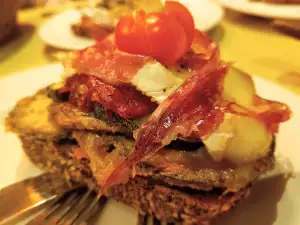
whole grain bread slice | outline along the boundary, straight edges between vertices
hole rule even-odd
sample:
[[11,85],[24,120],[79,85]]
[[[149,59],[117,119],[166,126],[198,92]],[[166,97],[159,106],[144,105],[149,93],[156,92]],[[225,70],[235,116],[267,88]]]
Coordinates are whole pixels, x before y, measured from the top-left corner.
[[[88,117],[82,112],[66,103],[68,110],[57,111],[53,113],[53,105],[59,105],[59,108],[64,108],[63,103],[55,103],[47,97],[45,90],[41,90],[34,95],[23,99],[19,101],[14,109],[10,113],[7,119],[7,129],[18,134],[22,138],[27,138],[33,135],[35,140],[48,140],[54,144],[58,141],[55,140],[63,137],[66,133],[70,135],[77,136],[77,141],[82,149],[91,157],[93,149],[88,149],[84,146],[99,145],[107,152],[112,145],[116,151],[122,153],[122,157],[130,152],[135,141],[125,135],[115,133],[110,126],[103,121]],[[250,182],[256,179],[260,175],[273,167],[274,163],[274,155],[273,157],[274,144],[270,150],[269,155],[256,161],[248,165],[236,167],[216,167],[214,162],[212,166],[207,162],[212,161],[211,157],[204,155],[206,151],[204,147],[197,151],[202,154],[205,160],[199,161],[198,156],[196,163],[194,157],[194,152],[185,151],[183,150],[163,149],[156,155],[143,163],[138,164],[138,175],[163,180],[170,185],[183,187],[187,187],[198,190],[204,190],[208,191],[216,188],[231,189],[228,191],[236,191],[245,186]],[[169,161],[169,158],[177,158],[177,155],[184,155],[187,160],[187,164],[174,169],[171,167],[160,166],[167,162],[167,164],[175,164]],[[200,168],[190,168],[190,163],[198,165],[201,164]],[[67,128],[61,120],[68,122]],[[57,120],[57,113],[61,119]],[[157,161],[156,165],[153,165],[153,161]],[[58,155],[52,157],[56,159]],[[202,163],[208,164],[202,166]],[[91,143],[92,139],[95,143]],[[90,143],[85,143],[88,140]]]
[[[186,185],[186,181],[182,181],[182,174],[175,173],[167,175],[150,167],[141,164],[140,173],[126,183],[113,186],[106,194],[108,196],[131,206],[143,213],[152,215],[161,220],[169,222],[178,222],[184,224],[197,224],[201,221],[208,221],[225,212],[233,208],[238,202],[249,194],[251,182],[234,192],[228,192],[222,186],[214,185],[209,186],[208,188],[202,185]],[[86,155],[78,156],[78,143],[59,144],[55,141],[55,137],[64,130],[52,121],[48,108],[53,102],[45,95],[45,91],[43,89],[33,96],[20,100],[6,119],[7,130],[17,133],[23,144],[24,150],[32,161],[39,167],[46,171],[63,173],[69,185],[78,184],[87,185],[92,188],[99,189],[97,181],[93,174],[90,159]],[[273,154],[271,154],[257,170],[261,173],[269,169],[273,166]],[[105,135],[110,135],[112,140],[114,140],[113,133],[109,134],[96,134],[101,139]],[[192,176],[188,176],[190,181],[194,180],[197,173]],[[78,132],[88,132],[82,130]],[[124,137],[124,141],[129,141]],[[202,184],[199,181],[195,183]]]
[[[163,180],[142,176],[136,176],[125,184],[116,185],[109,189],[106,196],[126,204],[138,210],[140,213],[154,216],[160,220],[172,223],[189,224],[199,224],[200,221],[209,221],[225,212],[230,210],[242,199],[248,196],[250,192],[250,184],[234,193],[225,193],[219,189],[214,189],[210,191],[196,191],[190,188],[182,188],[164,183]],[[77,147],[70,145],[56,145],[49,139],[33,135],[20,135],[24,150],[29,157],[37,166],[45,171],[52,172],[57,172],[62,173],[70,186],[79,184],[86,185],[96,190],[99,188],[94,177],[91,169],[89,160],[85,158],[80,159],[74,155],[72,148]]]

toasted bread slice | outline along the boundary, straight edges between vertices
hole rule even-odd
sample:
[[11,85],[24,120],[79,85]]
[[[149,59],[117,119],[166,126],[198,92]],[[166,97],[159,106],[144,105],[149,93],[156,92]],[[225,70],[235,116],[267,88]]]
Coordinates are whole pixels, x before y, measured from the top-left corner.
[[[249,194],[250,190],[250,184],[236,192],[232,193],[224,193],[222,189],[214,189],[210,191],[198,191],[191,188],[183,188],[168,184],[163,180],[149,176],[141,176],[137,175],[126,184],[120,184],[112,187],[105,195],[111,198],[124,203],[136,209],[141,213],[155,216],[160,220],[170,222],[178,222],[182,224],[199,224],[200,221],[209,221],[221,214],[233,208],[238,202]],[[42,140],[40,135],[25,135],[20,137],[25,151],[32,161],[43,170],[51,172],[59,172],[64,175],[69,185],[80,184],[87,185],[92,188],[98,189],[98,187],[90,166],[90,160],[85,158],[78,158],[73,150],[78,146],[66,145],[56,145],[48,138]]]
[[[250,190],[251,182],[264,172],[272,168],[274,163],[273,147],[268,157],[262,159],[253,164],[250,169],[251,179],[247,179],[241,186],[234,191],[226,189],[229,183],[238,181],[238,170],[219,171],[205,168],[194,171],[189,168],[184,168],[179,171],[154,167],[145,162],[138,165],[137,175],[126,183],[113,186],[105,195],[128,204],[143,213],[149,214],[168,222],[179,222],[183,224],[197,224],[201,221],[208,221],[232,208],[243,198],[247,196]],[[93,118],[82,117],[90,122],[82,122],[82,118],[78,119],[80,112],[74,117],[67,115],[65,116],[73,119],[69,119],[70,125],[63,128],[53,121],[53,114],[49,114],[49,108],[55,104],[47,96],[45,90],[41,90],[31,97],[26,98],[19,101],[6,120],[7,129],[18,134],[23,144],[24,150],[33,162],[45,171],[58,171],[62,173],[70,184],[83,184],[98,189],[97,177],[94,176],[93,165],[89,150],[80,148],[83,140],[78,137],[93,136],[94,139],[109,146],[112,142],[116,147],[114,151],[130,152],[130,149],[123,149],[117,146],[132,146],[134,140],[122,135],[116,135],[110,126]],[[78,142],[57,142],[56,137],[66,130],[73,133]],[[74,126],[79,120],[81,126]],[[109,132],[101,133],[104,124],[104,130]],[[164,151],[173,151],[166,148]]]

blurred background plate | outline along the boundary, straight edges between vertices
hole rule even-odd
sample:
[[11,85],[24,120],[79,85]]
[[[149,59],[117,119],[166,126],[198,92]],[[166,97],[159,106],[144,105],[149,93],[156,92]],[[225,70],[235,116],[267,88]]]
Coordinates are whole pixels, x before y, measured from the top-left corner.
[[42,40],[47,44],[53,47],[69,50],[79,50],[87,47],[95,43],[94,41],[88,38],[81,37],[74,34],[71,28],[72,24],[80,22],[81,15],[80,11],[75,9],[70,9],[63,12],[52,17],[44,23],[41,26],[39,30],[39,35]]
[[285,19],[296,20],[300,20],[300,4],[274,4],[261,2],[257,2],[249,0],[217,0],[220,4],[227,8],[246,14],[262,17],[272,18]]
[[[174,0],[181,3],[187,7],[193,16],[195,21],[195,25],[197,29],[207,32],[216,26],[222,20],[224,13],[222,8],[212,0]],[[161,0],[163,4],[166,0]]]
[[[88,38],[80,37],[74,34],[71,28],[72,24],[78,23],[80,21],[81,15],[80,11],[75,9],[70,9],[54,16],[41,25],[39,31],[39,35],[42,40],[47,44],[53,47],[68,50],[79,50],[91,45],[95,42]],[[207,31],[211,29],[217,25],[221,21],[223,17],[223,9],[219,5],[214,2],[210,0],[178,0],[183,4],[189,9],[193,16],[195,21],[196,28],[202,31]],[[161,1],[164,3],[164,0]]]

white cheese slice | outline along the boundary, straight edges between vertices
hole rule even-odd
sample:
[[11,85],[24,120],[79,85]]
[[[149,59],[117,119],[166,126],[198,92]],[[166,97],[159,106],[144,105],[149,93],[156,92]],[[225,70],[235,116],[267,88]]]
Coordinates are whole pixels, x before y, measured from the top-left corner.
[[150,97],[157,102],[160,103],[163,101],[183,83],[184,79],[170,71],[157,61],[152,63],[147,63],[144,67],[140,69],[134,77],[131,82],[134,86],[144,94]]

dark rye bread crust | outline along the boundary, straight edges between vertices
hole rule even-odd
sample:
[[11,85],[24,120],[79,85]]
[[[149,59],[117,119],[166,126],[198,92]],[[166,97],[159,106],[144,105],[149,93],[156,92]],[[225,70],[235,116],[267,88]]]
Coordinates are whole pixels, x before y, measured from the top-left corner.
[[[183,224],[199,224],[199,221],[208,221],[228,210],[232,208],[243,198],[249,194],[250,186],[247,186],[234,193],[223,193],[224,190],[214,189],[207,191],[201,191],[193,189],[189,187],[180,187],[171,182],[166,182],[165,176],[162,176],[154,171],[148,171],[148,175],[140,176],[136,176],[127,183],[118,185],[110,189],[106,195],[110,197],[123,202],[135,208],[143,213],[153,215],[159,219],[170,222],[179,222]],[[7,129],[18,134],[23,144],[24,150],[32,161],[39,167],[45,171],[58,172],[64,175],[69,184],[85,184],[93,188],[97,189],[96,181],[92,173],[89,160],[84,158],[80,159],[74,156],[72,149],[74,145],[58,145],[53,142],[54,137],[62,131],[60,127],[54,126],[49,119],[49,113],[47,108],[52,104],[52,101],[46,98],[44,90],[42,90],[32,97],[28,97],[18,102],[16,107],[9,115],[6,121]],[[273,164],[273,157],[269,156],[263,171],[271,168]]]
[[[197,191],[187,188],[179,188],[164,184],[161,180],[150,179],[146,177],[137,176],[133,179],[130,179],[128,183],[114,186],[105,195],[109,197],[122,202],[136,209],[141,213],[155,216],[160,220],[170,222],[178,222],[182,224],[199,224],[200,221],[209,221],[221,214],[231,209],[242,199],[246,197],[250,192],[250,186],[245,187],[237,192],[225,194],[218,190],[208,191]],[[20,135],[24,150],[31,160],[40,168],[46,171],[53,172],[58,172],[64,175],[69,185],[82,184],[87,185],[92,188],[98,189],[95,179],[92,174],[89,164],[89,160],[85,159],[78,160],[72,153],[70,145],[64,146],[57,146],[50,140],[45,137],[30,135]]]
[[[215,188],[223,189],[225,191],[229,191],[234,192],[245,186],[254,180],[267,170],[273,167],[273,153],[271,150],[268,156],[260,159],[248,165],[244,165],[236,168],[227,167],[213,168],[209,163],[202,167],[201,164],[207,162],[210,160],[209,156],[206,158],[205,149],[203,148],[198,150],[190,152],[183,152],[178,150],[166,149],[161,150],[154,156],[143,162],[136,165],[134,174],[145,177],[150,177],[157,180],[162,180],[167,184],[173,186],[186,188],[187,187],[196,190],[201,190],[209,191]],[[99,134],[87,131],[75,131],[71,134],[77,141],[78,144],[84,151],[91,160],[91,167],[96,175],[99,167],[103,167],[103,162],[99,165],[97,162],[102,156],[105,161],[105,155],[109,154],[113,159],[117,154],[119,158],[125,157],[132,149],[134,145],[133,141],[122,136],[107,134]],[[185,157],[187,164],[183,167],[184,160],[178,164],[171,159],[181,154]],[[196,162],[192,160],[195,154],[199,154],[201,152],[205,159],[197,158]],[[192,168],[192,164],[200,164],[199,166]],[[106,152],[110,152],[111,146],[113,150],[111,153]],[[97,150],[97,149],[101,149],[101,153]]]

